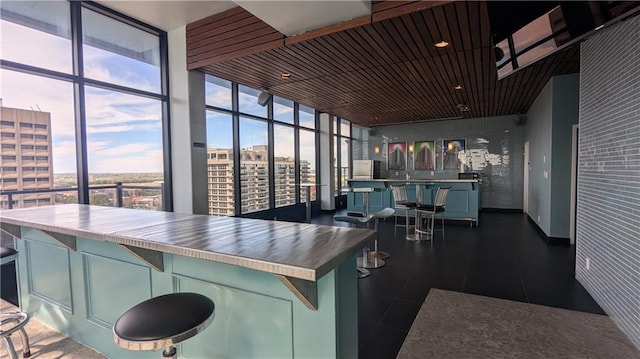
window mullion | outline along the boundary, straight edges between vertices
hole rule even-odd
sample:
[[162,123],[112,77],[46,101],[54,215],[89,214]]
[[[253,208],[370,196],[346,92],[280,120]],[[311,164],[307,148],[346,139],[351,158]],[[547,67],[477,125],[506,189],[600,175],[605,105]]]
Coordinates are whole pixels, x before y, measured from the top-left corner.
[[82,10],[81,2],[70,2],[71,20],[71,35],[73,70],[73,74],[77,77],[73,87],[74,99],[75,129],[78,194],[78,204],[89,204],[89,184],[87,152],[86,119],[86,107],[83,58],[82,37],[81,8]]

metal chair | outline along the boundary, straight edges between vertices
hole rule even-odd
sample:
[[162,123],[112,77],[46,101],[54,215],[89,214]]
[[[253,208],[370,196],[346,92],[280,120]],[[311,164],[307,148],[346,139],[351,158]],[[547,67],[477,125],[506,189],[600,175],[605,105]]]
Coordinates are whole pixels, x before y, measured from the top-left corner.
[[[427,235],[427,240],[432,240],[434,232],[434,225],[436,214],[441,213],[443,239],[444,241],[444,216],[442,214],[445,210],[447,196],[450,188],[440,187],[436,192],[433,204],[418,204],[416,208],[416,227],[417,239],[420,240],[423,234]],[[425,227],[422,226],[423,219],[426,219],[427,222]],[[425,218],[422,218],[424,214]]]
[[[394,237],[396,236],[398,227],[405,227],[407,239],[410,239],[410,235],[409,231],[411,227],[409,213],[410,212],[415,210],[417,204],[408,200],[407,196],[406,185],[391,185],[394,207],[395,210],[403,210],[405,214],[405,225],[398,224],[398,216],[395,216],[394,233]],[[416,223],[414,217],[414,228]]]
[[[0,337],[6,347],[10,359],[18,359],[11,337],[12,334],[17,332],[21,338],[22,343],[23,357],[27,358],[31,356],[29,341],[26,331],[23,329],[29,320],[29,314],[22,312],[2,312],[0,315],[0,324],[2,327],[0,330]],[[10,248],[0,247],[0,264],[5,264],[17,260],[18,252],[14,249]]]
[[177,351],[175,345],[205,330],[214,318],[215,306],[212,300],[200,294],[192,293],[173,293],[152,298],[136,305],[127,311],[118,318],[113,327],[113,338],[115,343],[125,349],[136,351],[145,351],[163,349],[163,358],[176,358]]

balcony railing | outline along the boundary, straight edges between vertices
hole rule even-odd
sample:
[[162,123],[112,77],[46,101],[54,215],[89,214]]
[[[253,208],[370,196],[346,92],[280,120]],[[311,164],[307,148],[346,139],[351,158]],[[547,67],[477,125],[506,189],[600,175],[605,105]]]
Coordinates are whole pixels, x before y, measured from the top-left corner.
[[[154,207],[158,209],[162,209],[162,200],[164,197],[163,186],[150,186],[124,185],[120,181],[114,185],[99,185],[89,186],[89,190],[94,192],[99,190],[114,191],[114,195],[106,194],[105,200],[94,204],[132,208],[145,208],[150,209]],[[53,188],[26,190],[0,191],[0,197],[6,196],[8,209],[14,208],[14,196],[34,194],[51,194],[65,192],[77,192],[78,187],[66,187],[64,188]],[[144,190],[159,191],[159,205],[155,204],[151,206],[146,203],[145,198],[139,201],[132,200],[128,203],[125,203],[123,194],[125,190]]]

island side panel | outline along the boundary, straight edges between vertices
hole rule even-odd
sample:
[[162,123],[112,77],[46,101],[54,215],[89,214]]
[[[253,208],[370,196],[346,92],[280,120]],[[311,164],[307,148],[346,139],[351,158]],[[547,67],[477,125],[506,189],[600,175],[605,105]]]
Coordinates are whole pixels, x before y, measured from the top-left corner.
[[[283,358],[321,357],[326,358],[345,357],[339,353],[357,353],[357,297],[355,277],[355,259],[351,258],[317,281],[319,310],[313,311],[304,306],[273,274],[230,265],[164,253],[164,273],[154,270],[115,243],[97,241],[79,237],[77,252],[64,247],[39,230],[23,227],[23,240],[17,240],[20,252],[19,275],[22,307],[43,322],[110,357],[145,358],[157,357],[157,353],[125,351],[113,343],[111,327],[118,316],[128,308],[145,299],[173,291],[192,291],[208,295],[216,304],[216,317],[208,329],[181,345],[180,352],[182,357],[218,356],[252,358],[274,357]],[[63,283],[62,288],[54,288],[58,282]],[[42,283],[52,282],[51,289]]]

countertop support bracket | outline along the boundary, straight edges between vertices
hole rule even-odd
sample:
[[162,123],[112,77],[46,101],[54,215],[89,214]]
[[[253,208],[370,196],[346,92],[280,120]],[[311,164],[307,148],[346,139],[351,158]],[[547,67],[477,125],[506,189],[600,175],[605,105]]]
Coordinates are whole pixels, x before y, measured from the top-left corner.
[[164,272],[163,253],[155,250],[148,249],[121,244],[120,245],[133,255],[147,264],[159,272]]
[[46,230],[41,230],[41,231],[59,242],[68,248],[74,251],[76,251],[77,247],[76,237],[74,236],[69,235],[55,232],[53,232]]
[[317,282],[294,278],[282,275],[276,274],[276,277],[308,308],[317,312],[318,308]]
[[20,226],[2,222],[4,223],[0,223],[0,230],[16,238],[20,239],[21,237],[21,233]]

